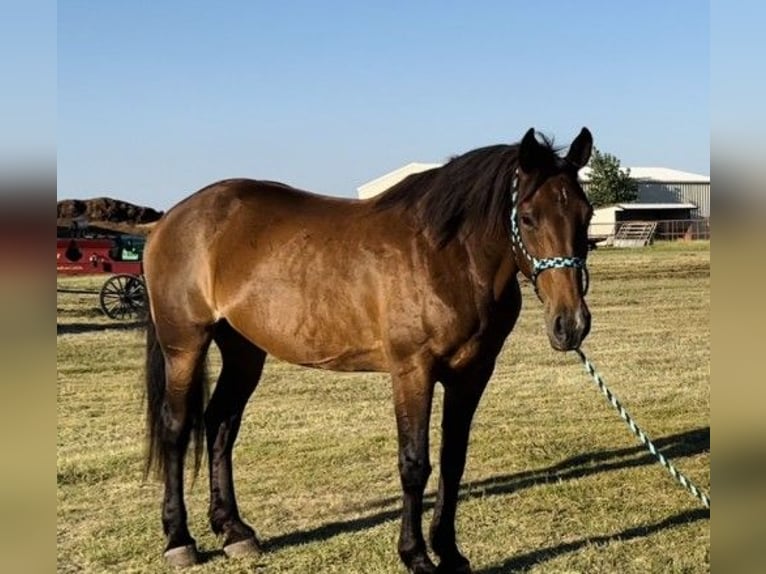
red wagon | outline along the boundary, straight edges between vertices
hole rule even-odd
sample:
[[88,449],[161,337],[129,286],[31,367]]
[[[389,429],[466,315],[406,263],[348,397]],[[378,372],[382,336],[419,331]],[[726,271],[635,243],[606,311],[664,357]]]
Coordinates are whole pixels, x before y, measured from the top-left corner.
[[77,236],[73,235],[68,237],[60,235],[57,239],[57,275],[78,275],[111,274],[99,291],[80,290],[57,287],[57,292],[64,293],[93,294],[99,296],[100,307],[108,317],[118,320],[128,320],[142,318],[145,312],[145,288],[142,273],[142,255],[146,237],[133,235],[95,236]]

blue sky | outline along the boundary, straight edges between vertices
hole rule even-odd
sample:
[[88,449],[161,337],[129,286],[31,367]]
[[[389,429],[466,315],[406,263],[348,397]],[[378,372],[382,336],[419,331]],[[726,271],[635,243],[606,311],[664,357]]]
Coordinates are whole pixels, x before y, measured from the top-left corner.
[[278,180],[320,193],[353,197],[357,186],[409,161],[438,161],[483,145],[517,141],[532,125],[567,145],[583,125],[590,127],[599,148],[619,156],[623,165],[662,166],[709,174],[710,111],[709,5],[699,0],[649,1],[639,3],[546,1],[406,2],[310,2],[84,1],[62,0],[58,5],[58,198],[109,196],[165,209],[207,183],[230,176]]

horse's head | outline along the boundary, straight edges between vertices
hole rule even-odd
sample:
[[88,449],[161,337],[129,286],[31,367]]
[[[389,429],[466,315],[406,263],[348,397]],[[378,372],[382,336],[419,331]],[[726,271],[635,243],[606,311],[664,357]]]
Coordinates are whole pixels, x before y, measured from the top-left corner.
[[524,274],[531,279],[544,306],[548,337],[553,348],[562,351],[572,350],[579,346],[590,330],[590,314],[584,299],[587,289],[587,271],[585,264],[588,249],[587,230],[592,212],[592,207],[578,181],[577,173],[588,161],[592,148],[592,134],[584,128],[571,144],[566,158],[558,157],[551,147],[537,142],[534,129],[530,129],[521,141],[518,152],[518,169],[514,180],[512,221],[514,250],[517,262]]

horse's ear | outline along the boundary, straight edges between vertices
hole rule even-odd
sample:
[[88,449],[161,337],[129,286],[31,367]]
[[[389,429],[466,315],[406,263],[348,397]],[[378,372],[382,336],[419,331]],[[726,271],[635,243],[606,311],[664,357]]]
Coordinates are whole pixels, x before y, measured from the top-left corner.
[[588,162],[592,151],[593,139],[591,132],[584,126],[578,136],[573,141],[565,158],[579,169],[585,166]]
[[519,168],[526,173],[530,173],[534,171],[539,167],[540,145],[536,138],[534,128],[530,128],[525,134],[521,141],[518,154]]

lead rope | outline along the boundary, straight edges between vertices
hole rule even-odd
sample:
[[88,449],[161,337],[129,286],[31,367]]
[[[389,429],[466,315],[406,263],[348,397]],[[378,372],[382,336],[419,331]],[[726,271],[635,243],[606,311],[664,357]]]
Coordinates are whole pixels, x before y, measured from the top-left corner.
[[[633,420],[618,400],[608,388],[592,363],[588,359],[580,348],[574,350],[583,362],[586,371],[593,379],[610,404],[614,407],[633,433],[645,447],[681,486],[702,502],[705,508],[710,508],[710,498],[703,492],[689,479],[679,471],[675,467],[657,448]],[[539,299],[536,279],[541,272],[547,269],[567,267],[580,269],[583,273],[584,284],[583,289],[583,296],[587,292],[589,283],[587,267],[584,259],[576,257],[554,257],[542,259],[538,259],[530,254],[525,247],[517,222],[518,184],[518,174],[515,174],[512,183],[512,193],[511,197],[512,207],[510,218],[511,224],[512,247],[515,252],[520,251],[530,264],[531,276],[530,278]]]
[[683,474],[661,453],[647,436],[638,426],[611,391],[607,387],[603,380],[596,370],[593,364],[588,359],[580,348],[574,350],[583,363],[586,371],[592,378],[609,403],[614,407],[633,433],[645,447],[681,486],[702,502],[705,508],[710,508],[710,498],[705,493]]

